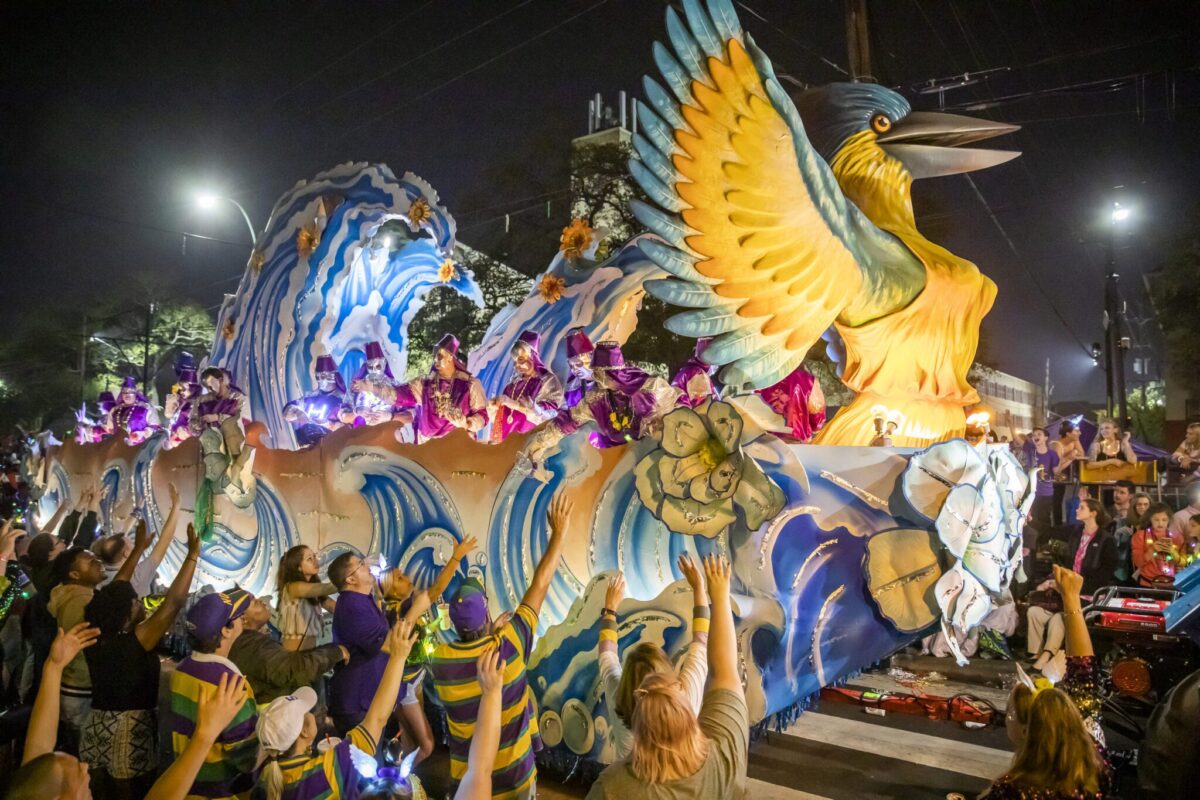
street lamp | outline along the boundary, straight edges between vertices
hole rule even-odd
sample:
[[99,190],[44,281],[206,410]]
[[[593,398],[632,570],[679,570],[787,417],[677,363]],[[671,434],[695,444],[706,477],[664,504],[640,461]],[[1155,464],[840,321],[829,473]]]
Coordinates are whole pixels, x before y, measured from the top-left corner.
[[1129,423],[1125,379],[1125,352],[1129,347],[1129,340],[1125,333],[1125,308],[1119,292],[1119,275],[1116,270],[1115,255],[1115,245],[1118,229],[1131,215],[1131,210],[1114,200],[1110,213],[1110,226],[1107,253],[1108,260],[1105,290],[1105,312],[1104,317],[1107,403],[1110,415],[1116,416],[1122,429],[1127,429]]
[[215,194],[211,192],[204,191],[195,195],[195,201],[198,208],[205,211],[211,211],[222,201],[230,203],[239,210],[249,230],[253,246],[257,244],[257,236],[253,225],[245,208],[233,198]]
[[1119,202],[1114,202],[1112,211],[1111,212],[1111,219],[1113,223],[1122,222],[1129,218],[1131,212],[1129,208],[1122,207]]

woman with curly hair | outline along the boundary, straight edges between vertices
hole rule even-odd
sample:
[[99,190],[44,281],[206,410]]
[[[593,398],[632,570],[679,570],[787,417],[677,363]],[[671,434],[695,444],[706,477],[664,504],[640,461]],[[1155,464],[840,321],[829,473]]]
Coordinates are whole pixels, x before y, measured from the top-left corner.
[[157,710],[161,666],[154,650],[185,605],[200,552],[200,539],[190,523],[187,528],[188,552],[161,605],[149,616],[130,581],[137,559],[128,559],[111,583],[97,591],[83,613],[86,621],[101,632],[96,644],[84,652],[93,684],[92,710],[81,732],[80,758],[99,774],[98,781],[111,781],[111,796],[122,798],[143,798],[153,783],[157,767]]

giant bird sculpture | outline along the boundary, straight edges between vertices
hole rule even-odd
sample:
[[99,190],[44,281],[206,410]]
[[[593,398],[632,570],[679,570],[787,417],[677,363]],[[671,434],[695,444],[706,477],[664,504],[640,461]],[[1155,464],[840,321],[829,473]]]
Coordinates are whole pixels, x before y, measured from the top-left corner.
[[895,446],[921,446],[964,434],[964,408],[980,400],[966,379],[977,349],[979,324],[993,303],[997,288],[976,266],[926,239],[916,228],[911,200],[912,179],[964,172],[1003,163],[1019,153],[957,147],[1015,130],[1016,126],[948,114],[915,112],[900,94],[870,83],[835,84],[802,93],[794,104],[776,77],[769,59],[743,30],[730,0],[684,0],[682,15],[669,7],[666,19],[671,48],[656,42],[653,53],[667,88],[647,76],[631,173],[657,206],[635,203],[637,218],[663,240],[640,245],[671,277],[647,283],[647,290],[664,301],[690,310],[670,318],[667,328],[681,335],[715,337],[702,358],[722,367],[722,382],[735,387],[764,388],[787,376],[831,325],[845,342],[844,381],[858,396],[821,431],[819,443],[865,446],[874,435],[873,409],[881,405],[905,415]]

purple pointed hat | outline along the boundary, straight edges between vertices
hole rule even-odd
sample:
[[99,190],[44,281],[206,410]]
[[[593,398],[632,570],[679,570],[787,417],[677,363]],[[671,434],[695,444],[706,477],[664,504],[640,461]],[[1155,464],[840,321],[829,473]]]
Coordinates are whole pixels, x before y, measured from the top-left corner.
[[619,344],[614,341],[603,341],[596,346],[593,357],[593,367],[597,369],[613,369],[625,367],[625,362]]
[[566,345],[567,359],[574,358],[581,354],[588,353],[592,353],[595,349],[591,341],[582,327],[577,327],[570,330],[567,335]]
[[197,376],[197,370],[194,357],[191,353],[185,351],[179,353],[175,361],[174,367],[179,383],[195,384],[198,383]]
[[346,390],[345,383],[334,359],[331,355],[326,354],[318,356],[314,368],[314,374],[318,376],[329,374],[333,375],[336,383],[337,391],[344,394]]
[[460,347],[460,341],[454,335],[447,333],[442,338],[435,347],[435,355],[437,350],[445,350],[452,355],[457,369],[464,372],[467,372],[467,366],[458,355]]
[[537,332],[530,330],[525,330],[519,336],[512,349],[514,354],[518,348],[523,346],[529,349],[535,369],[539,370],[544,369],[544,365],[540,356],[540,336]]
[[97,405],[102,413],[107,413],[112,410],[116,403],[116,400],[112,392],[107,390],[99,394],[98,398]]
[[377,341],[370,341],[364,346],[365,358],[364,362],[355,375],[355,379],[359,380],[365,377],[367,373],[367,362],[375,360],[384,360],[384,371],[388,378],[394,380],[390,365],[381,343]]

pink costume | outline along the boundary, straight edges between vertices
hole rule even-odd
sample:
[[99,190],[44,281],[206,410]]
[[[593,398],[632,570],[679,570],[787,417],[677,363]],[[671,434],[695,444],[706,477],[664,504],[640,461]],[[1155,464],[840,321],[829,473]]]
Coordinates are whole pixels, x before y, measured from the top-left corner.
[[540,357],[540,336],[532,331],[523,331],[512,350],[514,358],[525,358],[532,364],[532,374],[523,377],[519,371],[515,378],[507,384],[501,396],[497,401],[498,409],[496,418],[493,422],[493,440],[500,441],[513,432],[526,433],[555,416],[563,402],[563,389],[557,377],[545,367]]
[[[459,427],[474,433],[483,428],[488,422],[487,403],[481,383],[468,372],[466,366],[458,356],[459,340],[447,333],[435,348],[435,367],[424,377],[415,379],[406,387],[400,387],[396,403],[397,409],[415,409],[415,425],[419,441],[444,436]],[[454,373],[451,377],[444,377],[436,370],[437,351],[444,351],[453,359]]]
[[826,417],[823,394],[814,376],[799,365],[794,371],[777,383],[765,389],[758,390],[757,394],[777,413],[784,417],[794,437],[803,442],[809,442],[825,423]]

